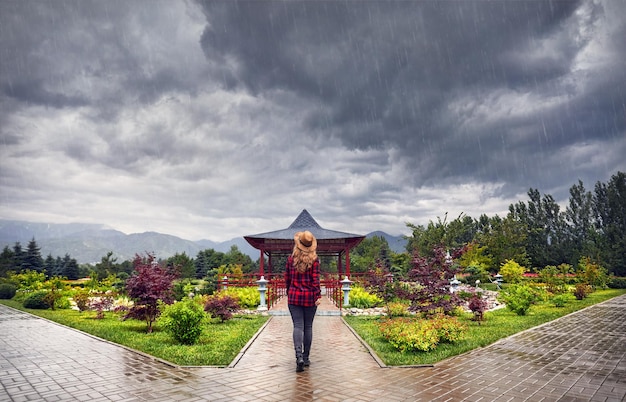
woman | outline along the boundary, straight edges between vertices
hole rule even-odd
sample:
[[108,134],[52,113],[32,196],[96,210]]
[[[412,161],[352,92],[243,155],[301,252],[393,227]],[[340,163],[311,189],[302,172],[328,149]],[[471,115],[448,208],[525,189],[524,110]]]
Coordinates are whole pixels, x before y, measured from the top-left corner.
[[312,327],[317,307],[321,301],[319,261],[316,253],[317,241],[310,231],[297,232],[294,237],[295,245],[292,253],[288,258],[286,266],[285,279],[288,298],[288,307],[293,321],[293,339],[296,358],[296,371],[301,372],[310,364],[309,357],[312,340]]

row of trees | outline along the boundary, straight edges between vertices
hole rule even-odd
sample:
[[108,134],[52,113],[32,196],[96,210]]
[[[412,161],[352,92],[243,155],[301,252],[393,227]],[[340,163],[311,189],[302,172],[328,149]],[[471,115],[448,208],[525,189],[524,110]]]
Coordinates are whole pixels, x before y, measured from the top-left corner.
[[[125,279],[135,271],[132,260],[119,261],[112,252],[108,252],[99,262],[93,265],[87,264],[79,265],[76,260],[67,254],[62,258],[49,255],[44,259],[36,241],[33,237],[25,250],[20,243],[16,242],[12,248],[5,246],[0,256],[0,277],[5,277],[8,271],[18,272],[32,271],[37,273],[44,272],[48,277],[57,276],[65,277],[72,280],[91,275],[101,279],[114,275]],[[238,247],[233,245],[227,253],[220,252],[213,249],[200,250],[195,259],[190,257],[185,253],[177,253],[164,261],[164,265],[177,268],[180,278],[187,279],[212,277],[218,273],[229,273],[233,270],[243,273],[253,272],[257,266],[250,257],[239,251]]]
[[[413,234],[407,237],[406,253],[394,253],[383,237],[367,238],[351,252],[351,271],[366,272],[376,266],[387,272],[406,273],[410,269],[412,258],[416,253],[422,256],[433,256],[433,252],[439,245],[451,250],[466,246],[466,252],[461,259],[462,266],[479,265],[495,273],[507,261],[512,260],[526,267],[537,269],[564,264],[575,266],[585,256],[599,263],[616,276],[626,276],[626,173],[618,172],[607,183],[597,182],[593,192],[585,189],[582,181],[571,187],[569,203],[563,212],[552,196],[531,188],[528,193],[529,200],[511,204],[506,217],[481,215],[478,219],[462,214],[449,222],[447,214],[425,226],[407,223]],[[118,262],[111,251],[94,266],[80,266],[67,254],[64,258],[48,256],[44,261],[36,241],[32,239],[25,250],[18,242],[11,250],[7,245],[0,255],[0,277],[10,270],[18,272],[28,270],[66,277],[70,279],[92,275],[102,278],[112,275],[130,275],[133,271],[132,261]],[[166,260],[167,265],[179,267],[181,278],[206,278],[231,273],[250,273],[258,269],[259,264],[233,246],[227,254],[210,249],[200,251],[195,258],[178,253]],[[336,263],[333,259],[323,259],[325,269],[332,271]],[[283,261],[277,258],[274,262],[276,272],[282,271]]]
[[450,250],[468,245],[467,250],[460,263],[466,267],[475,262],[495,272],[508,260],[513,260],[526,267],[537,269],[564,264],[576,266],[582,257],[588,257],[601,264],[611,273],[618,276],[626,276],[626,173],[618,172],[606,183],[598,182],[593,192],[586,190],[581,180],[570,188],[570,201],[563,212],[551,195],[541,194],[536,188],[528,191],[529,200],[510,205],[506,217],[481,215],[478,219],[462,214],[449,222],[447,214],[425,226],[407,223],[413,234],[407,238],[407,254],[397,254],[391,251],[384,238],[376,237],[363,241],[351,254],[351,269],[355,272],[365,272],[375,264],[388,271],[408,271],[410,263],[410,257],[416,253],[422,256],[433,256],[433,250],[441,245]]

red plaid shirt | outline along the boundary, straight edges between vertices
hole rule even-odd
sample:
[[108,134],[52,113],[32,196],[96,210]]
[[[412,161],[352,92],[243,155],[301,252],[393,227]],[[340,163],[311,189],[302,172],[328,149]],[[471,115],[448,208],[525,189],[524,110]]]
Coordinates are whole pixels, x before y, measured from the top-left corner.
[[308,307],[315,306],[315,302],[321,297],[320,278],[319,259],[316,259],[311,268],[303,273],[300,273],[294,268],[292,256],[289,256],[287,261],[285,275],[285,281],[287,289],[288,299],[288,304]]

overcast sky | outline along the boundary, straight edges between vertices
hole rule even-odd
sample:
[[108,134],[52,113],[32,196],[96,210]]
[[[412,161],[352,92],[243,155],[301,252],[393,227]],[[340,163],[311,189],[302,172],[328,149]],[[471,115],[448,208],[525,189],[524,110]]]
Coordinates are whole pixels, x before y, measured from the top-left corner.
[[326,229],[363,234],[379,229],[394,235],[409,233],[405,223],[424,224],[443,216],[506,214],[509,204],[528,199],[527,190],[534,187],[565,205],[569,188],[581,179],[588,190],[626,167],[626,1],[278,1],[68,1],[0,0],[0,218],[55,223],[102,223],[127,233],[155,231],[194,240],[209,239],[216,241],[286,228],[304,208]]

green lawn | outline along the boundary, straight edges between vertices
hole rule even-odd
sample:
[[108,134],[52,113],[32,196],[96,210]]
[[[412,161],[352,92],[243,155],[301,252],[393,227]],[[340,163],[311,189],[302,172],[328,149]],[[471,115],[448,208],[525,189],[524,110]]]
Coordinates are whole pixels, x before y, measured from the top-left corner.
[[205,327],[203,334],[196,345],[188,346],[178,344],[156,324],[153,333],[147,335],[145,322],[134,320],[121,321],[118,315],[111,313],[106,313],[105,318],[101,320],[95,319],[95,312],[80,312],[68,309],[60,310],[36,310],[24,308],[21,303],[11,300],[0,300],[0,303],[87,333],[98,337],[157,357],[178,365],[193,366],[227,366],[268,319],[268,316],[238,316],[223,323],[213,319],[210,324]]
[[565,307],[557,308],[547,302],[532,306],[526,316],[519,316],[505,309],[497,310],[485,313],[485,319],[481,324],[471,320],[470,313],[459,319],[468,325],[467,339],[451,344],[439,344],[435,350],[429,352],[400,352],[393,348],[382,336],[376,323],[386,318],[378,317],[348,316],[344,317],[348,323],[375,352],[386,365],[392,366],[433,364],[447,358],[481,347],[488,345],[498,340],[522,331],[542,324],[592,305],[626,293],[626,289],[610,289],[597,291],[584,300],[573,300],[567,303]]

